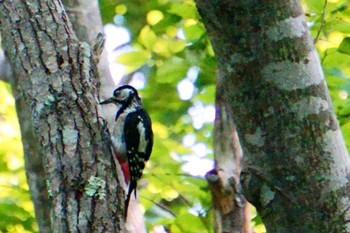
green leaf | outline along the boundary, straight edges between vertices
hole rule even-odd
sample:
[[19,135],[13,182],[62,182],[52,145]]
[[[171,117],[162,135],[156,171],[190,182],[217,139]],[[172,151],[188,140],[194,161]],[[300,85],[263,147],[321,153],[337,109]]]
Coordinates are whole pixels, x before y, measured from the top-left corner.
[[349,18],[350,17],[346,16],[346,13],[341,11],[337,11],[333,13],[326,19],[325,30],[326,31],[333,32],[350,33],[350,29]]
[[29,212],[28,212],[23,208],[10,201],[6,200],[0,200],[0,226],[21,225],[27,230],[32,231],[34,231],[34,226],[35,222],[34,219]]
[[257,215],[251,220],[254,222],[254,226],[258,226],[257,225],[263,224],[262,220],[259,215]]
[[216,86],[214,85],[208,85],[208,86],[202,89],[195,97],[195,99],[201,101],[205,104],[214,104],[216,90]]
[[347,38],[344,38],[338,48],[338,51],[341,53],[345,54],[350,55],[350,37],[345,37]]
[[185,4],[181,3],[173,3],[168,11],[170,13],[180,16],[185,19],[194,18],[195,18],[196,13],[196,9],[194,5]]
[[322,11],[324,7],[324,1],[316,0],[308,0],[307,3],[308,8],[309,8],[311,13],[317,13],[321,14]]
[[186,43],[184,41],[180,40],[175,40],[177,41],[170,41],[169,44],[169,48],[171,52],[176,53],[183,51],[186,46]]
[[182,214],[176,218],[175,223],[178,227],[178,228],[182,230],[182,232],[194,233],[197,232],[205,232],[203,228],[204,227],[202,222],[198,216],[195,216],[189,213],[184,213]]
[[147,51],[143,50],[139,51],[134,51],[127,53],[121,55],[117,57],[116,62],[120,63],[126,66],[126,73],[130,73],[136,70],[145,64],[151,57],[151,53]]
[[342,131],[347,147],[348,150],[350,150],[350,122],[349,122],[345,124],[341,127]]
[[344,106],[339,112],[339,115],[343,116],[350,115],[350,105],[348,105]]
[[341,70],[332,68],[334,69],[324,69],[325,75],[326,75],[327,83],[328,87],[334,87],[337,89],[342,88],[347,84],[348,80],[341,71]]
[[345,69],[348,64],[349,57],[348,54],[341,53],[337,50],[333,49],[327,49],[330,51],[324,60],[322,65],[326,68],[329,67],[344,67],[341,69],[345,70]]
[[99,0],[99,7],[100,9],[103,22],[103,24],[105,24],[113,22],[113,19],[115,15],[115,9],[118,4],[118,2],[116,1],[105,1]]
[[173,58],[166,61],[158,68],[157,72],[158,82],[163,83],[172,83],[177,82],[186,77],[187,70],[188,70],[190,66],[189,65],[186,61],[182,59],[177,57],[173,57]]
[[146,48],[147,50],[152,51],[154,45],[157,40],[157,38],[156,34],[152,31],[148,25],[141,30],[139,38],[141,44],[143,44]]
[[166,33],[168,27],[176,27],[176,24],[182,20],[183,19],[179,16],[172,14],[166,14],[164,19],[157,24],[152,27],[153,31],[158,34],[159,33]]
[[202,26],[198,24],[196,24],[186,27],[183,28],[186,39],[186,41],[191,42],[195,41],[202,37],[205,32],[205,30]]

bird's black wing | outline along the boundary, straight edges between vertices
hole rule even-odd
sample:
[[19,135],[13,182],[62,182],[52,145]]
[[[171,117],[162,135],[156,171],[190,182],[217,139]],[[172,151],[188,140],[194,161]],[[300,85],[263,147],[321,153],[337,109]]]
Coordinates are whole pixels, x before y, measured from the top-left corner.
[[153,142],[153,134],[151,124],[151,120],[149,116],[145,110],[141,109],[136,111],[128,114],[125,120],[124,131],[124,137],[126,145],[128,162],[129,163],[130,181],[129,187],[125,204],[126,214],[131,194],[135,189],[135,198],[136,194],[137,181],[141,178],[142,174],[145,164],[149,158],[152,150]]

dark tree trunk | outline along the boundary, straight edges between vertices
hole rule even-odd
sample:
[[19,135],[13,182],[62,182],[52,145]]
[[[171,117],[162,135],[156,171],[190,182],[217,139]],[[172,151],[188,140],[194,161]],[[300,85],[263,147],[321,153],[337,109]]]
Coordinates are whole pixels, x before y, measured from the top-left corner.
[[255,205],[269,232],[350,232],[349,222],[350,218],[349,179],[350,164],[348,155],[336,117],[333,110],[321,66],[299,1],[261,1],[197,0],[197,6],[211,40],[218,62],[219,69],[218,88],[217,95],[223,95],[228,109],[224,110],[228,116],[227,121],[233,120],[236,125],[244,155],[241,179],[245,197]]
[[[28,175],[28,180],[35,205],[48,198],[50,199],[50,217],[46,210],[37,216],[41,232],[121,232],[123,220],[123,192],[118,183],[114,161],[111,155],[107,133],[98,112],[97,69],[94,57],[88,44],[77,39],[72,29],[67,16],[60,1],[9,1],[5,0],[0,3],[0,15],[2,43],[8,60],[12,67],[15,77],[11,82],[15,97],[21,129],[25,152],[26,168],[32,170],[36,177]],[[40,224],[43,218],[50,218],[50,224],[44,221]],[[36,179],[42,179],[39,183]]]

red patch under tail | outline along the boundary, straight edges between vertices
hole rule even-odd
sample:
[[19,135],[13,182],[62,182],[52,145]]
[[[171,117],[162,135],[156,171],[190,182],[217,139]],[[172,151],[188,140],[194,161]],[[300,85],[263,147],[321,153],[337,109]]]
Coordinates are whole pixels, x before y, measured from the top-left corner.
[[130,174],[128,162],[126,159],[118,155],[120,154],[116,153],[115,154],[115,155],[120,165],[124,175],[124,177],[126,184],[129,184],[130,180]]

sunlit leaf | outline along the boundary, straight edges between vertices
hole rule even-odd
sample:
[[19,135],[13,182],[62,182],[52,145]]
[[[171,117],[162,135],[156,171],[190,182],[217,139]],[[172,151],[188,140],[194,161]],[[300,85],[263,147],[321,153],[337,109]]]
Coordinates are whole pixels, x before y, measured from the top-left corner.
[[157,37],[154,32],[153,32],[149,26],[146,26],[141,30],[140,35],[140,43],[141,43],[150,51],[152,51],[153,47],[157,40]]
[[169,49],[172,51],[170,52],[177,53],[181,51],[186,47],[186,43],[184,41],[178,40],[177,41],[173,41],[169,42]]
[[134,51],[127,53],[121,55],[117,57],[116,62],[126,65],[127,69],[126,70],[127,73],[130,73],[136,70],[142,66],[151,58],[151,54],[147,51],[141,50],[143,51]]
[[147,17],[147,21],[150,25],[154,25],[161,21],[164,17],[164,15],[161,11],[157,10],[150,10],[152,11],[148,12]]
[[195,18],[196,10],[196,9],[193,5],[177,3],[173,3],[168,11],[169,12],[177,15],[180,16],[185,19],[190,18]]
[[338,48],[338,51],[345,54],[350,55],[350,37],[345,37],[347,38],[344,38]]
[[175,223],[178,227],[178,228],[182,230],[182,232],[200,232],[204,230],[203,222],[200,219],[200,217],[195,216],[189,213],[184,213],[177,217]]
[[166,57],[170,57],[171,55],[171,53],[169,47],[169,41],[163,38],[158,38],[156,41],[154,46],[153,49],[154,52],[160,54],[162,56]]
[[191,42],[197,40],[202,37],[205,32],[204,28],[198,24],[196,24],[186,27],[183,28],[185,34],[186,40],[186,41]]

